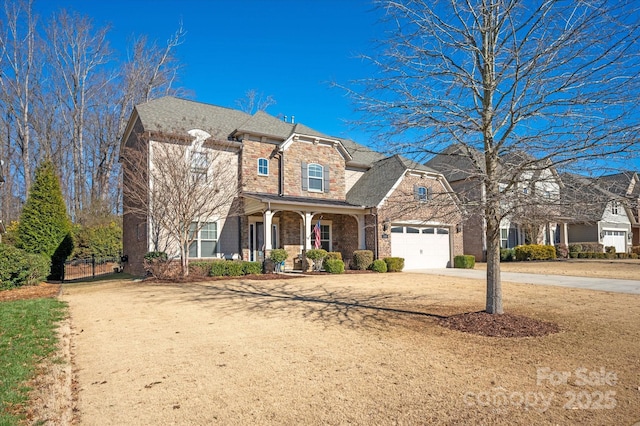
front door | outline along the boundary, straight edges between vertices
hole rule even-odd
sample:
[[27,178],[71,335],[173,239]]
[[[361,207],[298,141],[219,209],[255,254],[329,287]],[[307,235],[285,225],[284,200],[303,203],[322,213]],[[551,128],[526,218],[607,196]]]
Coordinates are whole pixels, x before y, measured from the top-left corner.
[[[264,222],[253,222],[255,223],[250,223],[249,236],[250,260],[260,262],[264,261],[265,240],[264,235]],[[278,239],[278,225],[274,223],[272,226],[272,248],[279,248]]]

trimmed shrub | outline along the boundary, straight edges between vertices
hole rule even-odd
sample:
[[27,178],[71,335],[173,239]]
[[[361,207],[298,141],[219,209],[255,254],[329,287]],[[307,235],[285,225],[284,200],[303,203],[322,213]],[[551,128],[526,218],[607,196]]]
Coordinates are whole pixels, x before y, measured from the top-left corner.
[[575,252],[569,252],[569,257],[572,258],[577,258],[579,257],[579,253]]
[[622,253],[616,253],[617,258],[620,259],[629,259],[630,257],[631,256],[627,253],[620,252]]
[[147,276],[150,276],[161,279],[166,278],[169,272],[170,268],[170,262],[166,253],[161,251],[153,251],[145,253],[143,260],[143,266]]
[[372,262],[371,269],[375,272],[382,273],[386,273],[387,271],[387,265],[385,261],[380,259],[378,259]]
[[352,264],[354,269],[359,270],[367,270],[373,262],[373,252],[370,250],[357,250],[353,252],[353,259]]
[[344,273],[344,263],[342,260],[338,259],[327,259],[329,260],[325,260],[324,264],[326,272],[334,274],[340,274]]
[[586,242],[578,243],[569,245],[569,251],[578,253],[583,252],[603,252],[604,248],[602,244],[598,243]]
[[323,260],[323,267],[326,271],[326,262],[329,260],[343,260],[342,258],[342,254],[339,252],[327,252],[327,253]]
[[262,264],[259,262],[243,261],[242,264],[242,268],[243,272],[245,275],[254,274],[261,274],[262,272]]
[[454,257],[454,267],[456,268],[469,269],[473,269],[475,265],[475,257],[472,255],[459,255]]
[[206,277],[210,275],[211,265],[211,261],[190,261],[188,265],[189,273],[190,275],[198,277]]
[[275,263],[280,263],[286,260],[288,256],[288,252],[284,249],[272,249],[269,258],[270,259]]
[[243,262],[241,261],[228,260],[224,261],[225,271],[225,275],[230,276],[241,276],[244,274],[243,269]]
[[50,262],[48,257],[44,255],[31,254],[12,246],[0,244],[0,290],[3,290],[26,285],[36,285],[45,279],[49,273],[50,269]]
[[556,252],[554,246],[546,245],[521,245],[514,248],[516,260],[520,261],[537,260],[550,260],[556,258]]
[[631,249],[632,254],[640,255],[640,246],[633,246]]
[[604,247],[605,253],[616,253],[616,249],[615,246],[606,246]]
[[313,271],[319,271],[323,264],[323,259],[327,256],[327,251],[323,249],[311,249],[306,251],[305,255],[307,259],[311,260],[313,264]]
[[558,258],[562,258],[565,259],[569,257],[569,249],[567,245],[562,243],[556,245],[556,253]]
[[327,251],[323,249],[311,249],[306,251],[306,257],[311,260],[315,261],[319,261],[323,259],[327,256]]
[[383,259],[387,265],[387,271],[390,272],[400,272],[403,270],[404,266],[404,258],[396,257],[388,257]]
[[514,249],[510,248],[503,248],[501,249],[500,250],[500,257],[501,261],[505,262],[510,261],[514,261],[515,259],[515,254]]
[[226,273],[226,269],[225,260],[214,260],[211,264],[210,275],[213,276],[220,277],[225,275]]

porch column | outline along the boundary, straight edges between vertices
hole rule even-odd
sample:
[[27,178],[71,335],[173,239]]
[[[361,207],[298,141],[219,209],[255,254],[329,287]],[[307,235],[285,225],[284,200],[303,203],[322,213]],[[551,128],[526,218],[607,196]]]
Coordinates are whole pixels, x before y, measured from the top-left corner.
[[264,243],[265,247],[264,250],[266,259],[268,251],[269,253],[272,249],[272,219],[274,214],[271,210],[267,210],[263,213],[264,233]]
[[359,214],[352,216],[356,219],[358,228],[358,247],[361,251],[362,250],[366,249],[366,244],[365,237],[366,239],[365,228],[365,215],[363,214]]
[[566,245],[568,248],[568,229],[566,221],[561,224],[560,230],[561,234],[560,239],[562,244]]
[[306,250],[310,250],[312,249],[311,242],[311,225],[313,216],[313,212],[305,212],[304,217],[304,234],[305,238],[304,243],[304,249]]

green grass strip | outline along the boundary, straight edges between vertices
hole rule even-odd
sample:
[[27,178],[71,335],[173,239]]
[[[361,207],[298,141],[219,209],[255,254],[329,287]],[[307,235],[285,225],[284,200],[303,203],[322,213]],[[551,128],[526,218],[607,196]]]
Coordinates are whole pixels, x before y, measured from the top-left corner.
[[56,331],[57,323],[65,317],[67,311],[66,304],[56,299],[44,298],[37,299],[0,302],[0,426],[18,424],[24,417],[24,406],[27,402],[27,396],[29,389],[26,384],[35,374],[37,365],[55,350],[57,340]]

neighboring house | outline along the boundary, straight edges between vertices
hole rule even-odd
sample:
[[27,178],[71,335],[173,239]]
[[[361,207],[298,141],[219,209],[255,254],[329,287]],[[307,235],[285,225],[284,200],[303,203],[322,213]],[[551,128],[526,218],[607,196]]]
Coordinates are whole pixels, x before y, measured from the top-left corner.
[[[499,184],[503,214],[500,226],[500,248],[512,248],[521,244],[553,244],[561,239],[560,212],[559,207],[561,180],[554,168],[540,162],[523,152],[515,151],[501,158],[498,174],[501,178]],[[464,227],[464,253],[475,256],[478,261],[485,261],[487,248],[486,233],[486,223],[483,210],[487,195],[484,181],[485,171],[485,161],[481,153],[473,148],[459,144],[454,144],[432,158],[425,164],[444,175],[467,212]]]
[[[301,269],[304,251],[314,247],[313,228],[320,226],[320,246],[326,250],[340,252],[347,264],[351,261],[354,250],[371,249],[377,258],[396,256],[405,257],[405,269],[452,266],[453,255],[462,254],[462,215],[449,185],[441,174],[432,169],[397,156],[386,157],[350,140],[328,136],[302,125],[286,122],[262,112],[251,115],[235,110],[172,97],[164,97],[135,107],[122,140],[123,147],[135,147],[147,157],[147,168],[153,165],[153,144],[174,143],[177,135],[187,148],[198,145],[198,154],[204,156],[224,149],[227,164],[237,168],[236,178],[226,181],[238,194],[224,214],[199,220],[206,224],[198,234],[192,255],[196,258],[239,258],[261,262],[273,248],[284,248],[289,254],[286,267]],[[123,250],[129,261],[125,268],[129,272],[142,275],[142,258],[145,253],[157,249],[154,243],[154,225],[149,214],[131,214],[133,199],[127,180],[123,181]],[[177,256],[177,248],[168,246],[168,255]],[[149,170],[135,170],[144,177]]]
[[[637,211],[632,210],[628,196],[636,192],[633,187],[638,178],[633,174],[628,176],[612,175],[599,178],[591,178],[567,173],[562,175],[564,186],[562,192],[562,203],[565,210],[564,214],[567,218],[567,244],[590,243],[599,243],[605,247],[610,246],[615,247],[616,252],[627,253],[632,245],[632,224],[636,223]],[[627,180],[630,184],[625,190],[623,180]]]
[[604,189],[622,198],[621,200],[629,210],[629,217],[632,227],[632,239],[631,244],[634,246],[640,245],[640,179],[636,172],[628,171],[603,176],[597,179],[598,185]]

